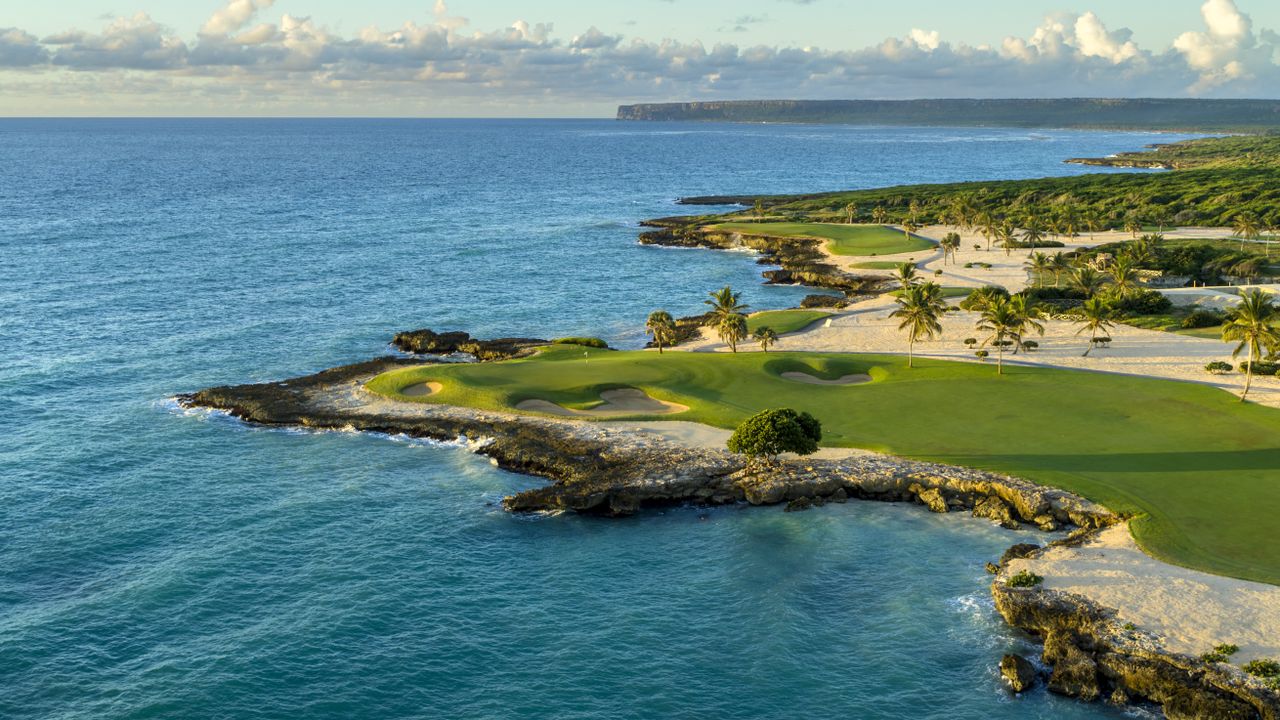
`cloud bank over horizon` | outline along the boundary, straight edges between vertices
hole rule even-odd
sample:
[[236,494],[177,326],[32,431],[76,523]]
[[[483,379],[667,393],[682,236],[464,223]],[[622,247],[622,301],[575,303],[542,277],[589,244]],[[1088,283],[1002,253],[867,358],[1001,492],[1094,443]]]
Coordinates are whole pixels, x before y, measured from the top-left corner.
[[9,115],[70,114],[186,114],[539,115],[600,114],[619,102],[775,98],[824,99],[946,97],[1280,97],[1280,34],[1257,27],[1233,0],[1206,0],[1201,7],[1203,27],[1186,29],[1168,48],[1141,48],[1126,28],[1111,29],[1095,12],[1051,15],[1024,37],[1008,36],[997,46],[968,44],[929,27],[907,28],[903,34],[861,49],[753,46],[629,38],[591,27],[573,35],[559,34],[551,23],[520,20],[495,31],[476,30],[439,0],[430,18],[387,29],[370,26],[346,37],[330,32],[319,19],[289,15],[268,17],[275,0],[229,0],[187,38],[156,22],[145,12],[111,19],[97,31],[68,30],[40,38],[20,28],[0,28],[0,113]]

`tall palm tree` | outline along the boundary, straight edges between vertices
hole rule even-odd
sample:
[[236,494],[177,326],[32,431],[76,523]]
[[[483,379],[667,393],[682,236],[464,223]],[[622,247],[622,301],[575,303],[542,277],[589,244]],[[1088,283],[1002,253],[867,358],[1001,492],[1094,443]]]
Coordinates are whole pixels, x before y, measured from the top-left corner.
[[918,284],[920,280],[918,275],[916,266],[912,263],[908,262],[903,262],[897,269],[894,274],[893,279],[899,283],[902,289],[906,290]]
[[1261,232],[1261,225],[1255,216],[1249,213],[1241,213],[1236,215],[1233,221],[1233,234],[1241,238],[1241,242],[1240,251],[1244,251],[1246,240],[1256,240]]
[[875,223],[883,225],[888,221],[888,212],[883,206],[876,206],[872,212],[872,218]]
[[955,256],[961,245],[961,236],[955,232],[948,232],[939,243],[944,251],[944,265],[946,260],[949,254],[953,263],[956,262]]
[[1137,267],[1130,257],[1122,254],[1116,257],[1109,269],[1111,284],[1119,298],[1129,297],[1139,286]]
[[1258,289],[1252,289],[1242,294],[1240,303],[1230,311],[1222,336],[1223,342],[1238,342],[1232,354],[1234,359],[1243,351],[1248,350],[1248,363],[1246,367],[1246,382],[1241,397],[1243,403],[1250,389],[1254,366],[1262,357],[1264,348],[1273,351],[1280,346],[1280,332],[1275,325],[1280,318],[1280,314],[1271,296]]
[[1028,260],[1024,263],[1024,267],[1027,271],[1036,287],[1042,287],[1044,283],[1044,278],[1047,273],[1055,272],[1054,261],[1050,256],[1043,252],[1036,251],[1031,253]]
[[720,318],[716,325],[717,332],[721,340],[728,344],[732,352],[736,353],[738,344],[748,336],[748,325],[746,316],[741,314],[730,314]]
[[907,240],[911,241],[912,235],[920,229],[920,225],[913,219],[909,219],[901,224],[902,228]]
[[1087,298],[1091,298],[1101,290],[1106,284],[1106,278],[1092,267],[1085,266],[1076,269],[1071,276],[1071,283],[1078,289],[1084,292]]
[[1044,232],[1035,219],[1028,219],[1022,233],[1022,238],[1028,245],[1028,247],[1035,247],[1040,241],[1044,239]]
[[1135,217],[1129,217],[1124,224],[1124,230],[1131,233],[1132,238],[1136,239],[1138,235],[1142,230],[1142,223]]
[[660,354],[662,354],[664,346],[673,345],[676,338],[676,325],[672,315],[663,309],[650,313],[645,324],[646,333],[652,336]]
[[946,311],[946,303],[942,298],[940,286],[932,282],[922,284],[910,287],[896,302],[899,307],[889,316],[901,319],[898,330],[907,330],[908,338],[908,368],[913,367],[913,350],[915,342],[921,339],[932,339],[942,332],[939,320]]
[[1094,240],[1094,234],[1103,228],[1103,223],[1101,218],[1096,211],[1087,211],[1082,219],[1082,224],[1090,234],[1090,240]]
[[1000,226],[1000,221],[989,212],[983,212],[978,219],[981,234],[983,235],[987,242],[987,251],[990,251],[993,240],[998,235]]
[[1051,269],[1055,278],[1055,288],[1060,287],[1060,279],[1062,273],[1071,271],[1073,267],[1071,259],[1064,252],[1058,251],[1051,258]]
[[1003,375],[1003,357],[1005,344],[1010,338],[1018,337],[1022,324],[1022,319],[1009,299],[1003,298],[997,298],[985,306],[975,327],[979,331],[986,332],[990,335],[983,341],[982,345],[995,344],[998,350],[997,375]]
[[757,220],[762,219],[764,212],[764,207],[763,203],[761,199],[757,198],[754,202],[753,207],[753,213]]
[[1018,325],[1015,339],[1014,355],[1022,348],[1025,335],[1030,331],[1034,331],[1043,336],[1045,332],[1045,327],[1041,321],[1044,317],[1044,313],[1040,306],[1023,293],[1019,293],[1009,297],[1009,303],[1015,315]]
[[1114,327],[1113,319],[1115,315],[1115,311],[1110,302],[1100,297],[1093,297],[1086,300],[1081,307],[1081,314],[1083,318],[1081,326],[1076,335],[1080,334],[1087,330],[1091,332],[1090,344],[1082,356],[1087,357],[1096,344],[1099,331],[1107,331]]
[[921,208],[920,203],[914,199],[909,202],[908,211],[908,216],[911,222],[918,222]]
[[776,331],[768,327],[759,327],[752,335],[752,339],[760,345],[763,352],[767,353],[769,348],[776,343],[778,337]]
[[1014,227],[1010,222],[1006,221],[1000,224],[997,229],[997,237],[1000,241],[1001,245],[1005,251],[1006,256],[1010,255],[1013,248],[1014,240]]
[[845,207],[847,224],[853,224],[857,211],[857,206],[855,202],[850,202]]

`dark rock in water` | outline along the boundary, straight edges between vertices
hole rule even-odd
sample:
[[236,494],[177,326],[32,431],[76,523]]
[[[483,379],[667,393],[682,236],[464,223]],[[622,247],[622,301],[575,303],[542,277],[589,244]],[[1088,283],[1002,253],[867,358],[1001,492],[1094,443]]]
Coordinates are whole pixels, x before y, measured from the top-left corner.
[[1008,505],[998,497],[989,496],[978,502],[973,509],[973,516],[990,519],[1009,529],[1018,529],[1021,525],[1014,517]]
[[837,309],[845,307],[849,302],[847,298],[843,296],[827,295],[808,295],[801,300],[800,307],[805,309],[820,308],[835,308]]
[[1064,631],[1053,631],[1045,637],[1043,660],[1054,667],[1046,685],[1051,692],[1092,701],[1098,699],[1102,693],[1097,663],[1091,654],[1087,653],[1077,645],[1078,639]]
[[1042,546],[1028,543],[1018,543],[1007,549],[1001,556],[998,564],[1002,567],[1006,565],[1010,560],[1026,558],[1041,550]]
[[991,562],[987,562],[985,566],[986,571],[990,574],[994,575],[999,573],[1000,569],[999,565]]
[[1014,692],[1021,693],[1034,687],[1036,680],[1036,670],[1032,663],[1020,655],[1012,654],[1005,654],[1002,659],[1000,665],[1001,673]]
[[848,494],[842,486],[829,496],[828,500],[835,503],[845,503],[848,499]]
[[393,340],[393,345],[402,351],[417,354],[448,354],[460,352],[470,354],[482,361],[497,361],[531,354],[535,348],[546,345],[549,341],[533,338],[503,338],[488,340],[473,338],[467,332],[455,331],[438,333],[430,329],[420,329],[412,331],[398,333]]
[[807,497],[800,497],[787,502],[784,508],[784,512],[795,512],[807,510],[813,507],[814,505],[813,501]]
[[933,512],[938,513],[947,513],[949,509],[948,501],[939,488],[934,487],[926,488],[918,484],[913,484],[908,490],[916,495],[916,498]]

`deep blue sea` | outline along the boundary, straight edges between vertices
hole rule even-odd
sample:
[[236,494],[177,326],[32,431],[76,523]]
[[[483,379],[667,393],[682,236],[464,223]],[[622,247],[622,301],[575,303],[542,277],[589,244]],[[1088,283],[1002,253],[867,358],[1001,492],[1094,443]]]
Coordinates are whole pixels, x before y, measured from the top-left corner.
[[395,331],[419,327],[466,329],[483,336],[592,334],[633,346],[649,310],[697,311],[706,292],[730,282],[757,308],[790,306],[805,290],[763,287],[750,255],[639,247],[637,220],[682,212],[673,199],[690,194],[803,192],[894,184],[1080,173],[1061,159],[1129,150],[1178,137],[1103,132],[618,123],[613,121],[0,120],[0,718],[94,718],[1099,718],[1116,712],[1045,695],[1010,698],[994,669],[1002,652],[1027,646],[993,614],[982,564],[1024,536],[970,518],[931,515],[917,508],[857,502],[789,515],[776,508],[673,509],[624,520],[507,515],[495,505],[502,496],[539,481],[500,471],[462,449],[387,437],[255,429],[221,417],[177,411],[170,397],[202,386],[283,378],[384,353]]

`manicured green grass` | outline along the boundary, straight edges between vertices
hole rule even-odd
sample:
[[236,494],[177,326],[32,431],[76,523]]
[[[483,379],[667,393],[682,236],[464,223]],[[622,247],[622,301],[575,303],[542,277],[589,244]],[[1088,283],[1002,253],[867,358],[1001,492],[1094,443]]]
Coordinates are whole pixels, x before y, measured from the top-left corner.
[[857,225],[826,223],[806,223],[772,222],[750,223],[729,222],[712,226],[717,230],[747,234],[781,237],[808,237],[828,240],[827,249],[835,255],[860,256],[887,255],[911,252],[931,251],[936,247],[934,243],[914,235],[909,237],[902,231],[879,225]]
[[[968,297],[976,288],[968,287],[945,286],[941,288],[941,297],[945,299],[952,298],[961,298]],[[895,297],[900,297],[904,294],[902,289],[898,289],[890,292],[889,294]]]
[[857,269],[882,270],[896,270],[901,264],[900,262],[888,261],[869,261],[852,264],[848,266]]
[[748,317],[748,333],[753,333],[761,327],[771,327],[778,335],[799,331],[824,318],[829,317],[831,313],[822,311],[810,310],[780,310],[776,311],[766,311],[753,314]]
[[[899,356],[775,353],[612,352],[554,347],[533,358],[492,364],[438,365],[394,370],[370,381],[370,389],[393,396],[405,386],[434,379],[444,385],[442,393],[415,399],[507,411],[523,399],[538,398],[582,408],[597,403],[602,389],[637,386],[656,398],[682,403],[692,409],[674,417],[729,428],[758,410],[780,406],[809,411],[823,421],[827,445],[863,447],[901,455],[1005,472],[1080,493],[1120,512],[1139,514],[1132,527],[1140,543],[1155,555],[1175,563],[1238,577],[1280,584],[1280,545],[1272,537],[1280,504],[1280,411],[1238,401],[1233,395],[1205,385],[1060,369],[1011,366],[998,378],[993,365],[920,360],[912,371]],[[874,381],[853,386],[816,386],[786,381],[779,373],[797,369],[830,378],[866,371]]]
[[1187,314],[1185,311],[1154,315],[1139,316],[1123,319],[1123,324],[1145,329],[1164,331],[1194,337],[1221,340],[1223,325],[1201,328],[1182,328],[1181,323]]

